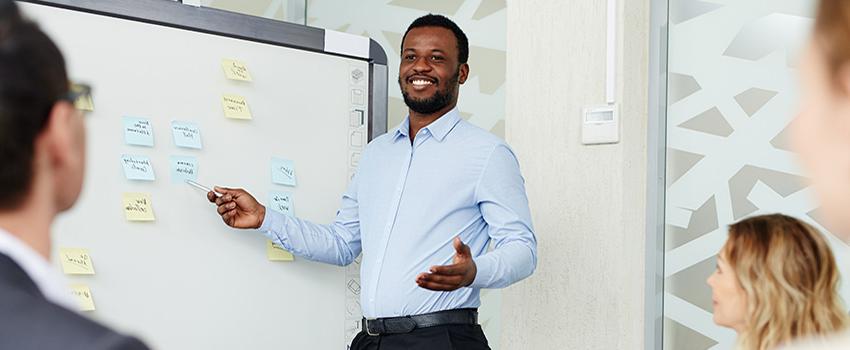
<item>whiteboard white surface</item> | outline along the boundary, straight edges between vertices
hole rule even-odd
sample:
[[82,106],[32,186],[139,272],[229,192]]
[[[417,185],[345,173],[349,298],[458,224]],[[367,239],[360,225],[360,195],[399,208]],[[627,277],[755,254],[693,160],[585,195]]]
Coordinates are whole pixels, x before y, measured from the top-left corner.
[[[139,337],[156,349],[343,349],[348,340],[343,334],[345,311],[345,269],[300,259],[293,262],[270,262],[266,257],[264,236],[255,230],[240,231],[227,228],[201,192],[187,185],[171,183],[168,157],[181,154],[197,157],[201,184],[245,187],[265,204],[270,191],[292,192],[296,216],[322,223],[331,222],[352,170],[352,131],[366,138],[365,126],[357,130],[351,124],[351,110],[355,107],[368,111],[368,98],[355,102],[353,89],[359,89],[368,97],[367,79],[350,79],[353,68],[368,72],[367,62],[32,4],[21,3],[22,10],[41,25],[63,51],[72,80],[92,84],[95,108],[87,117],[87,172],[82,197],[73,209],[59,218],[54,227],[53,258],[61,247],[88,248],[97,274],[92,276],[69,276],[69,282],[89,285],[97,310],[87,315]],[[121,200],[123,192],[150,192],[156,221],[147,223],[125,221]],[[152,148],[125,145],[122,116],[149,118],[153,125],[155,144]],[[153,182],[126,180],[120,162],[123,153],[150,156],[157,179]],[[203,143],[202,150],[180,149],[173,143],[170,125],[173,120],[196,122],[200,126]],[[297,186],[292,188],[271,183],[270,161],[273,156],[295,161]],[[246,97],[254,120],[225,119],[221,104],[222,94],[237,94]],[[254,82],[227,81],[221,67],[221,59],[238,59],[247,65]]]

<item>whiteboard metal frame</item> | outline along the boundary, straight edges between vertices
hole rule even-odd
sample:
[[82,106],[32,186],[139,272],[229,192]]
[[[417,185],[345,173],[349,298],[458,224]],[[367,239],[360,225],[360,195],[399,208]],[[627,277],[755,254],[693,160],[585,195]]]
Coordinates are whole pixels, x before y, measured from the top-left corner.
[[210,8],[185,5],[178,1],[166,0],[17,0],[19,1],[129,20],[261,43],[330,55],[369,61],[370,90],[369,117],[369,141],[387,132],[387,99],[388,95],[387,62],[386,51],[374,40],[369,38],[369,57],[349,56],[326,50],[324,29]]

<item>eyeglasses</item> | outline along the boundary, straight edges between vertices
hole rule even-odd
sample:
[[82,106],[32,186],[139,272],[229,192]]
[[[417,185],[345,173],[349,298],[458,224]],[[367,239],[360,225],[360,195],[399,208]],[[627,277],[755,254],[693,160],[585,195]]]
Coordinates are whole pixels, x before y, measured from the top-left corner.
[[91,93],[92,90],[90,86],[86,84],[71,84],[70,90],[62,99],[67,101],[73,103],[75,107],[79,110],[84,111],[93,111],[94,109],[93,101]]

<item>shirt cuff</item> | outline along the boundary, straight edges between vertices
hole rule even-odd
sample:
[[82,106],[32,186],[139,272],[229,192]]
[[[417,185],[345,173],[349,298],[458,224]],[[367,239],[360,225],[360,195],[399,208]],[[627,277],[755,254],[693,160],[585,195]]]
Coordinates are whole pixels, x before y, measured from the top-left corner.
[[496,264],[495,257],[488,253],[472,260],[476,263],[476,275],[474,280],[469,287],[478,289],[487,288],[491,285],[494,277]]
[[276,211],[267,209],[263,220],[263,224],[257,229],[259,231],[267,238],[276,244],[288,251],[293,252],[293,249],[288,240],[288,237],[283,233],[286,232],[287,217],[286,215]]
[[276,217],[277,216],[273,214],[277,214],[275,211],[268,208],[266,209],[264,217],[263,222],[257,230],[265,233],[266,232],[272,231],[273,228],[279,226],[278,223],[280,218]]

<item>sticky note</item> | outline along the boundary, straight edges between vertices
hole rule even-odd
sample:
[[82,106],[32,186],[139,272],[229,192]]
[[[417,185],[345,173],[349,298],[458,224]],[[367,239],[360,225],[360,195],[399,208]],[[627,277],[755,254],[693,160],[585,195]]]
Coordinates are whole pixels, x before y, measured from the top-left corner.
[[77,98],[74,102],[74,106],[78,109],[84,111],[94,111],[94,107],[93,100],[91,95],[82,95]]
[[272,182],[278,184],[289,186],[296,186],[296,182],[295,167],[293,161],[274,157],[271,162],[271,168]]
[[88,286],[82,285],[71,285],[71,293],[77,301],[80,311],[94,311],[95,307],[93,299],[92,294]]
[[149,158],[147,156],[137,155],[127,155],[123,155],[121,160],[125,176],[129,180],[133,180],[154,181],[155,177],[154,170]]
[[185,183],[186,180],[190,180],[197,181],[198,162],[196,158],[191,156],[171,156],[170,160],[171,178],[173,183]]
[[[74,102],[75,108],[85,111],[94,111],[94,105],[92,96],[88,90],[88,93],[82,93]],[[71,90],[75,92],[83,92],[84,88],[83,86],[76,84],[72,84]]]
[[150,195],[146,193],[123,193],[123,205],[126,219],[129,221],[154,221],[155,219],[152,207],[152,203]]
[[197,149],[201,149],[202,147],[200,129],[198,125],[192,122],[178,121],[172,121],[172,130],[174,143],[177,147]]
[[86,96],[81,96],[74,101],[75,108],[76,108],[83,111],[94,111],[94,107],[93,103],[92,96],[88,95],[84,95]]
[[77,248],[60,248],[59,253],[59,257],[63,270],[65,274],[73,274],[94,275],[95,273],[92,261],[87,249]]
[[152,125],[148,119],[131,117],[125,117],[123,118],[124,124],[125,143],[129,145],[145,146],[150,147],[154,147],[154,139]]
[[272,191],[269,195],[269,207],[274,210],[283,214],[290,215],[294,215],[293,202],[291,193],[284,192]]
[[244,97],[237,95],[227,94],[222,96],[222,104],[224,111],[224,113],[227,118],[240,119],[244,119],[248,120],[253,118],[252,117],[248,104]]
[[276,244],[275,244],[270,240],[266,240],[267,244],[266,243],[267,251],[267,256],[270,261],[293,261],[294,257],[291,253],[285,250]]
[[227,78],[231,80],[246,81],[250,82],[252,79],[246,64],[242,62],[234,60],[228,59],[223,59],[221,64]]

